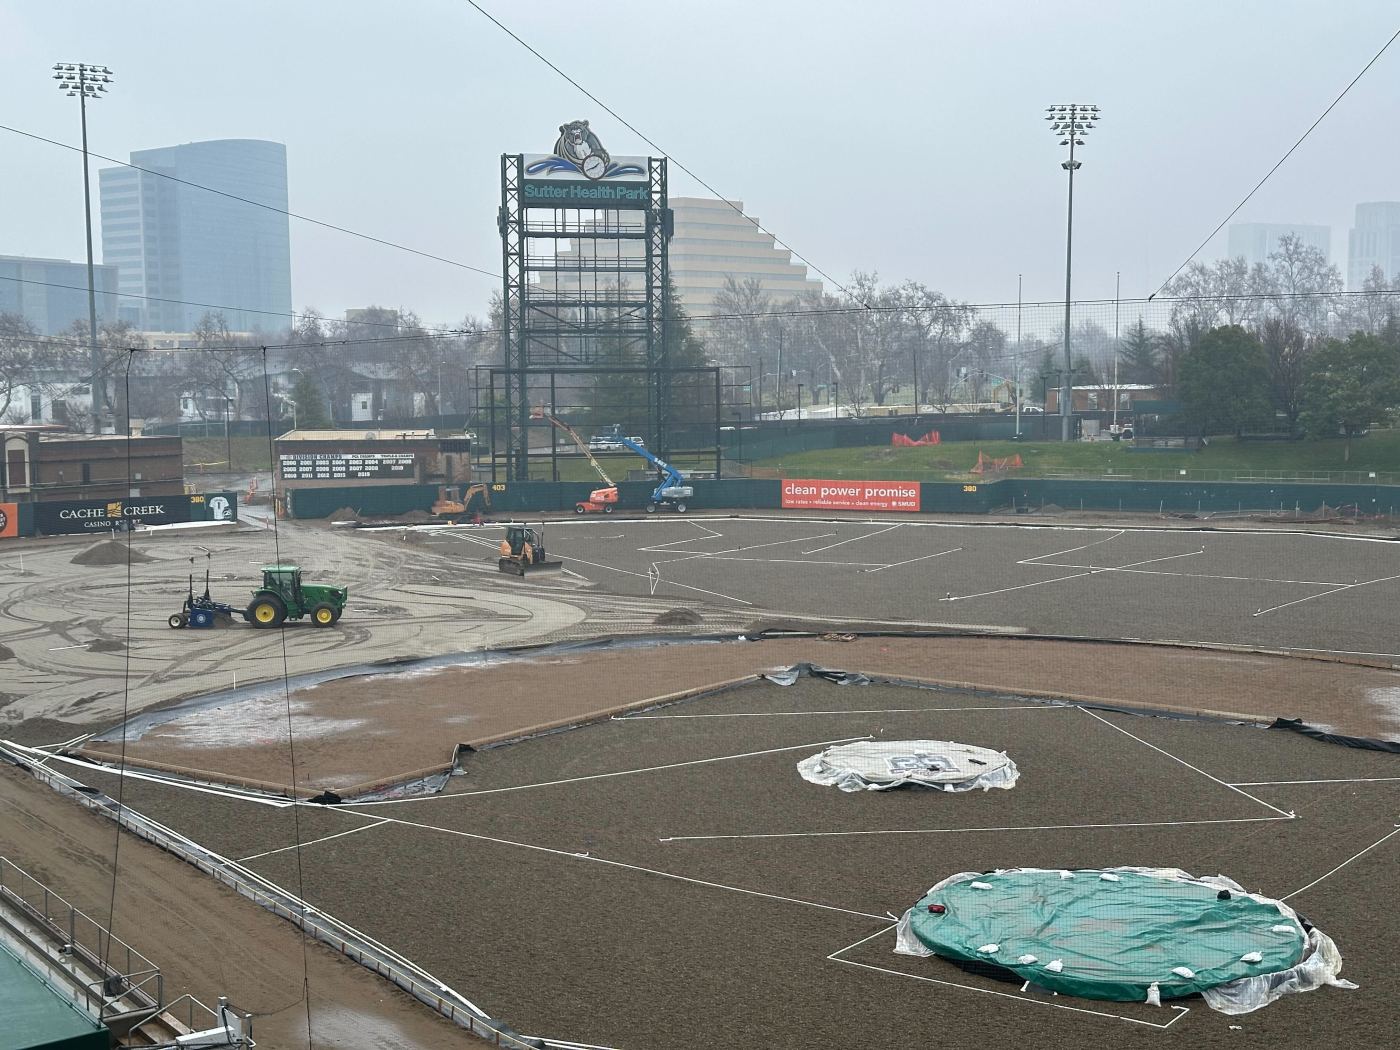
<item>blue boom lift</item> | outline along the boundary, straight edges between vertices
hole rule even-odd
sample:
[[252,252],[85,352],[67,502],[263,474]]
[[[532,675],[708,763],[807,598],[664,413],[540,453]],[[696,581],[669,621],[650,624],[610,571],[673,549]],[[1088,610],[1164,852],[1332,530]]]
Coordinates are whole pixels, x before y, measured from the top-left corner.
[[652,464],[661,473],[661,480],[652,493],[646,508],[647,513],[655,513],[658,507],[669,506],[679,513],[685,513],[687,509],[687,500],[693,497],[694,491],[681,471],[652,453],[642,444],[619,434],[615,439],[623,445]]

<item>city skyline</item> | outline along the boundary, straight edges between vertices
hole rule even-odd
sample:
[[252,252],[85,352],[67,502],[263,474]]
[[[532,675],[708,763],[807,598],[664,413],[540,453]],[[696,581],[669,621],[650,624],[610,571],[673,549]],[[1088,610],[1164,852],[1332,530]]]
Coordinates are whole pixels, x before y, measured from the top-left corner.
[[[1132,15],[1108,7],[1083,26],[1028,4],[1016,20],[986,12],[889,5],[879,31],[806,18],[796,5],[713,4],[699,21],[623,3],[618,15],[658,19],[683,39],[639,92],[636,47],[621,35],[589,31],[580,49],[577,30],[544,11],[501,12],[514,29],[673,154],[673,197],[710,195],[678,166],[683,162],[725,197],[741,198],[777,237],[840,283],[857,269],[921,281],[968,302],[1012,302],[1021,273],[1027,302],[1063,293],[1064,183],[1060,153],[1040,122],[1045,106],[1069,97],[1103,106],[1102,124],[1082,153],[1076,193],[1075,298],[1110,298],[1119,272],[1125,297],[1152,293],[1351,79],[1390,33],[1388,5],[1361,2],[1323,35],[1305,4],[1184,5],[1149,52],[1138,52]],[[324,30],[330,6],[251,3],[236,13],[154,4],[173,32],[202,46],[171,54],[117,11],[0,11],[0,82],[12,107],[9,125],[71,145],[78,140],[75,107],[52,90],[45,74],[53,61],[72,56],[110,64],[119,80],[88,116],[92,149],[119,158],[158,143],[243,136],[287,143],[292,210],[483,270],[498,270],[499,154],[548,150],[560,121],[586,117],[614,153],[657,152],[468,8],[432,4],[418,17],[386,24],[367,3],[335,6],[336,66],[304,51]],[[1348,230],[1356,203],[1400,199],[1400,146],[1381,135],[1396,55],[1386,54],[1232,222],[1292,219]],[[368,302],[402,305],[439,324],[482,313],[500,279],[293,220],[293,306],[335,315]],[[9,134],[12,162],[0,176],[5,254],[81,258],[81,171],[74,152]],[[206,67],[247,63],[248,26],[275,15],[282,29],[275,40],[260,39],[255,76],[209,79]],[[374,54],[373,74],[345,76],[342,59]],[[509,106],[499,105],[492,84],[521,83]],[[1208,261],[1226,254],[1223,230],[1197,258]],[[1276,54],[1307,53],[1306,69],[1280,66]],[[1063,62],[1069,40],[1094,62]],[[1193,112],[1190,130],[1164,114]],[[1167,75],[1185,63],[1200,76]],[[802,18],[804,34],[782,31]]]

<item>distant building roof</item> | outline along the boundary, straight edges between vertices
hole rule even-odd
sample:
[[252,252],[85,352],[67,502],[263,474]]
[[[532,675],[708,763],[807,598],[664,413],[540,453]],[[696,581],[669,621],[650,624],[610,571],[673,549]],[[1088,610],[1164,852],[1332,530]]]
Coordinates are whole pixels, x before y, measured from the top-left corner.
[[435,430],[408,430],[388,428],[389,429],[347,430],[293,430],[280,435],[277,440],[282,441],[331,441],[350,442],[355,441],[434,440],[437,436]]

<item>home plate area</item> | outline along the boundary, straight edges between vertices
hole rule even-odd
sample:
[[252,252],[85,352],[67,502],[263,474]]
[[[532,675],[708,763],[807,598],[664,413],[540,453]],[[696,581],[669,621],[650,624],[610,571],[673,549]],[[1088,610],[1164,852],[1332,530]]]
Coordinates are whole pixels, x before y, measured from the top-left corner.
[[[580,1045],[623,1048],[828,1047],[977,1041],[1012,1046],[1152,1045],[1169,1036],[1195,1048],[1236,1042],[1242,1029],[1270,1048],[1340,1045],[1387,1029],[1395,998],[1393,881],[1395,756],[1330,746],[1295,734],[1215,721],[1152,717],[1015,696],[881,680],[844,684],[803,675],[786,687],[765,679],[472,753],[442,795],[315,809],[315,843],[287,851],[289,812],[148,784],[129,790],[128,803],[286,887],[302,884],[307,901],[381,940],[517,1029]],[[1082,879],[1123,868],[1175,869],[1193,876],[1226,876],[1240,891],[1277,901],[1333,938],[1359,991],[1326,986],[1235,1017],[1209,1008],[1199,997],[1160,995],[1162,1005],[1085,998],[988,967],[896,954],[896,922],[950,875],[995,881],[1007,869],[1075,872]],[[849,792],[804,781],[797,765],[830,747],[951,741],[1011,759],[1019,773],[1011,788],[950,792],[916,784]],[[1120,902],[1111,924],[1116,938],[1154,940],[1157,911]],[[1175,966],[1204,966],[1199,950],[1165,967],[1164,985]],[[1080,932],[1068,962],[1093,954]],[[1257,949],[1254,930],[1235,958]]]

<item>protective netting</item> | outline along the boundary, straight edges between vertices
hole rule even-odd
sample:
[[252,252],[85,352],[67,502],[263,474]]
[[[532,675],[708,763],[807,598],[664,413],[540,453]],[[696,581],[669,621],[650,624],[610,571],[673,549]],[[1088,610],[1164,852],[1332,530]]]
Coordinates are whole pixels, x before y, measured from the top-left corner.
[[1152,1003],[1201,993],[1212,1008],[1231,1014],[1251,1012],[1286,994],[1331,985],[1348,989],[1356,986],[1338,977],[1343,960],[1334,943],[1282,902],[1248,892],[1226,876],[1195,877],[1173,868],[1116,867],[1075,871],[1023,868],[953,875],[934,886],[899,921],[895,952],[915,956],[937,955],[964,965],[1001,970],[1049,991],[1097,999]]
[[916,785],[951,792],[1012,788],[1020,775],[1016,765],[1006,754],[977,746],[938,740],[905,740],[901,741],[860,741],[832,746],[799,762],[797,768],[804,780],[824,786],[836,786],[843,791],[886,790],[907,785]]

